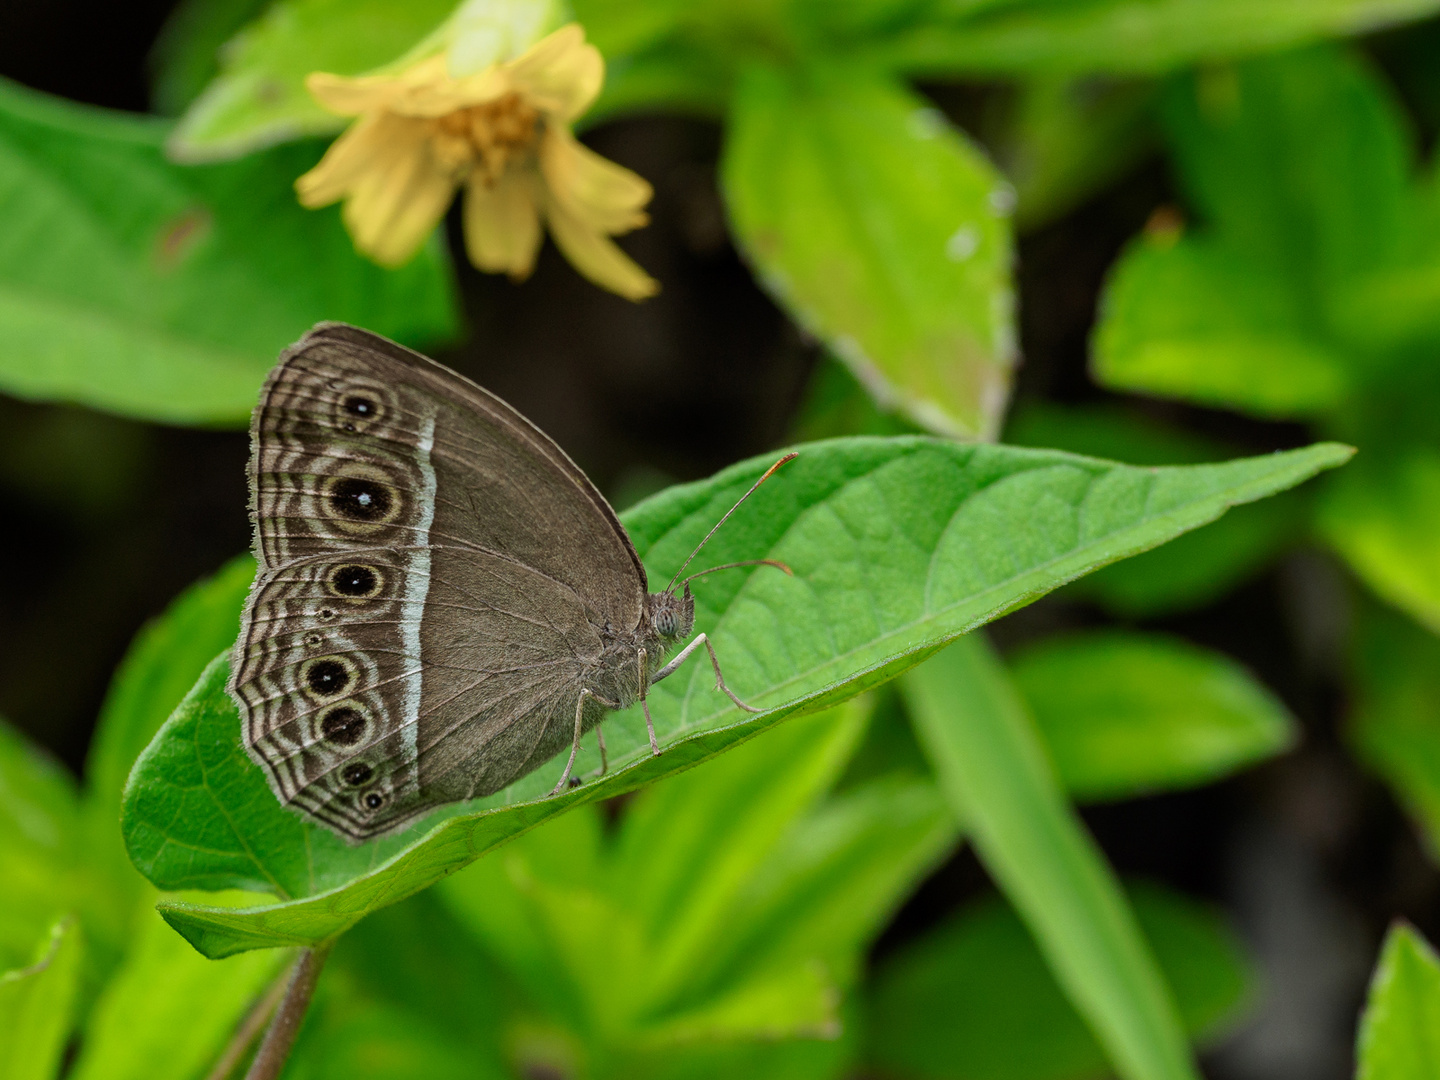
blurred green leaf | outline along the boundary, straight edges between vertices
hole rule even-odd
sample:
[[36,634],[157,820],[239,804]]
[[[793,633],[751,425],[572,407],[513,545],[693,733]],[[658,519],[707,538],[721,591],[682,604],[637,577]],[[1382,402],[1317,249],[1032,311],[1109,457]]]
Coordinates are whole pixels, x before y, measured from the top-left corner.
[[1094,335],[1092,369],[1097,381],[1108,387],[1231,407],[1267,418],[1306,416],[1335,409],[1352,390],[1347,358],[1309,327],[1306,301],[1289,280],[1209,240],[1163,233],[1139,238],[1123,255],[1105,289],[1104,318]]
[[351,1000],[329,1011],[321,1000],[285,1068],[285,1080],[509,1080],[512,1074],[482,1057],[428,1017],[418,1015],[383,1001]]
[[31,962],[36,943],[58,917],[73,908],[83,871],[76,863],[75,848],[78,832],[77,787],[65,769],[9,725],[0,720],[0,883],[0,971]]
[[0,1067],[6,1080],[53,1080],[57,1075],[73,1019],[72,1013],[79,981],[81,946],[78,926],[72,917],[57,922],[45,937],[38,956],[30,966],[0,973]]
[[[887,62],[920,75],[968,74],[1075,75],[1090,73],[1156,74],[1193,64],[1260,53],[1326,36],[1358,33],[1427,16],[1440,8],[1436,0],[1078,0],[1068,3],[960,4],[961,18],[921,22],[874,49]],[[976,5],[983,9],[979,17],[964,18]]]
[[963,822],[981,860],[1030,928],[1058,983],[1095,1032],[1117,1074],[1125,1080],[1192,1080],[1199,1075],[1190,1057],[1172,994],[1104,857],[1064,797],[1038,731],[1015,686],[983,635],[972,633],[908,674],[903,681],[919,739],[930,757],[943,795]]
[[1109,799],[1202,784],[1288,749],[1299,739],[1296,724],[1284,706],[1241,665],[1219,653],[1166,636],[1122,631],[1100,631],[1051,637],[1010,658],[1011,675],[1035,718],[1063,786],[1078,799]]
[[[682,770],[797,712],[818,710],[883,682],[976,625],[1031,600],[1065,581],[1211,520],[1231,506],[1282,490],[1349,458],[1348,448],[1329,445],[1213,466],[1142,470],[1064,454],[912,438],[840,440],[806,446],[777,482],[763,487],[709,547],[715,563],[768,555],[793,567],[794,578],[765,569],[713,578],[698,589],[696,627],[711,634],[736,692],[770,711],[744,719],[713,690],[713,678],[697,665],[654,687],[649,700],[666,753],[652,758],[639,711],[618,713],[607,722],[610,775],[555,798],[546,798],[554,774],[543,768],[497,794],[463,808],[445,808],[400,834],[354,847],[280,807],[235,737],[239,719],[224,691],[226,659],[217,659],[140,759],[127,787],[123,824],[129,851],[141,871],[162,888],[244,887],[273,892],[285,902],[249,913],[165,905],[166,916],[207,955],[329,939],[375,908],[400,900],[550,816]],[[663,578],[774,459],[768,456],[735,465],[709,480],[672,488],[626,513],[624,520],[655,581]],[[598,756],[586,740],[576,775],[592,776]]]
[[219,961],[206,960],[175,934],[152,911],[142,910],[124,964],[105,988],[89,1020],[79,1059],[68,1076],[73,1080],[194,1080],[218,1058],[239,1022],[278,976],[288,955],[281,950],[263,951]]
[[170,11],[151,49],[149,63],[152,72],[151,89],[151,107],[161,115],[176,116],[189,106],[218,72],[222,46],[269,5],[272,0],[182,0]]
[[[869,1062],[889,1075],[936,1080],[1084,1080],[1108,1074],[1104,1052],[1056,983],[1022,921],[999,899],[973,904],[883,961],[869,998],[866,1026]],[[1254,979],[1249,963],[1219,914],[1194,901],[1154,886],[1136,886],[1129,891],[1135,916],[1174,994],[1186,1032],[1202,1042],[1227,1025],[1252,991]]]
[[324,110],[303,86],[306,75],[318,71],[352,76],[394,60],[436,28],[457,5],[456,0],[279,0],[222,48],[219,74],[190,105],[168,140],[168,150],[175,160],[191,162],[227,160],[291,139],[340,131],[349,121]]
[[0,82],[0,193],[8,224],[0,241],[0,389],[20,397],[70,401],[161,422],[243,424],[277,352],[320,319],[342,319],[415,343],[450,335],[455,325],[446,259],[437,245],[399,271],[384,271],[356,255],[335,211],[309,212],[295,202],[292,180],[316,161],[316,147],[299,145],[222,167],[180,168],[162,159],[163,123],[71,104]]
[[1398,614],[1372,606],[1361,621],[1356,651],[1358,691],[1349,728],[1350,741],[1362,759],[1383,777],[1422,827],[1422,836],[1433,860],[1440,861],[1440,639],[1423,631]]
[[1440,1075],[1440,958],[1414,929],[1402,923],[1394,926],[1387,937],[1370,989],[1367,1005],[1362,1017],[1357,1049],[1358,1065],[1357,1080],[1429,1080]]
[[[1440,633],[1440,547],[1435,542],[1440,533],[1440,438],[1426,442],[1393,440],[1377,429],[1358,460],[1356,473],[1326,487],[1321,496],[1318,522],[1321,533],[1378,595],[1409,613],[1436,633]],[[1416,403],[1433,410],[1433,396]]]
[[[1241,507],[1208,526],[1182,536],[1161,547],[1104,568],[1067,586],[1065,596],[1097,602],[1110,612],[1135,619],[1207,605],[1264,567],[1309,530],[1310,502],[1308,492],[1292,492]],[[1057,406],[1034,402],[1016,408],[1007,425],[1005,441],[1018,445],[1049,447],[1136,464],[1198,463],[1232,457],[1233,449],[1148,420],[1120,406]]]
[[743,75],[732,106],[721,176],[733,228],[761,283],[801,325],[824,341],[884,408],[897,409],[930,431],[964,437],[993,437],[1001,419],[1014,360],[1009,213],[1014,196],[977,149],[937,111],[898,83],[860,68],[815,66],[798,72],[754,66]]

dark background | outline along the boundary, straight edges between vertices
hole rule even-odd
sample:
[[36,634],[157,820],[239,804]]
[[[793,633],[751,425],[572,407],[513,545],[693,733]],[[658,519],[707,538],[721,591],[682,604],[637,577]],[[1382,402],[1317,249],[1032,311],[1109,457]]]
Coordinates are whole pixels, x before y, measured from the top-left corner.
[[[1206,1059],[1208,1073],[1223,1080],[1336,1080],[1350,1075],[1354,1021],[1380,938],[1390,917],[1400,912],[1440,939],[1440,878],[1386,792],[1347,757],[1337,733],[1345,708],[1342,673],[1354,591],[1343,570],[1319,552],[1302,551],[1204,611],[1146,624],[1222,650],[1244,661],[1295,710],[1307,733],[1299,751],[1207,789],[1088,809],[1085,816],[1120,871],[1155,878],[1225,905],[1261,965],[1269,992],[1254,1021]],[[549,432],[621,505],[672,480],[691,479],[785,442],[820,354],[756,288],[728,240],[715,181],[719,129],[696,121],[654,117],[606,125],[587,137],[593,146],[654,182],[653,224],[625,242],[631,253],[665,285],[660,297],[636,306],[589,286],[547,247],[532,280],[521,286],[459,268],[469,339],[437,356],[504,396]],[[136,630],[183,588],[246,547],[245,434],[161,428],[64,407],[0,400],[0,561],[9,571],[0,598],[0,712],[78,771],[111,672]],[[1023,365],[1017,395],[1073,402],[1100,397],[1085,375],[1086,342],[1104,273],[1121,246],[1172,193],[1162,159],[1151,157],[1103,194],[1018,245]],[[9,0],[0,7],[0,74],[40,90],[107,107],[144,111],[148,100],[146,56],[171,4]],[[989,886],[967,851],[928,881],[877,946],[886,950]],[[1303,431],[1151,402],[1138,406],[1254,452],[1296,445]],[[993,632],[1003,648],[1058,629],[1107,622],[1089,607],[1053,597],[1002,621]],[[963,124],[994,88],[935,88],[936,99]],[[1388,60],[1436,27],[1371,43]]]

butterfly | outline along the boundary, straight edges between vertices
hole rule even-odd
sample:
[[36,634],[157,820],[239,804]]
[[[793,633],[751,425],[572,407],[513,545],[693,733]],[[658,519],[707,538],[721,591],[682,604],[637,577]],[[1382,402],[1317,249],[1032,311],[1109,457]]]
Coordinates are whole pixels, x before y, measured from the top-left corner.
[[[720,689],[741,709],[756,712],[728,688],[709,637],[699,633],[668,663],[664,657],[694,629],[693,576],[654,593],[634,547],[608,502],[555,442],[501,399],[431,359],[357,327],[324,322],[283,353],[264,385],[251,425],[250,489],[257,576],[245,605],[227,689],[241,711],[243,743],[280,802],[355,842],[394,831],[437,806],[494,793],[571,748],[553,795],[567,787],[582,734],[596,727],[604,772],[607,753],[598,726],[608,711],[643,702],[652,753],[659,753],[646,690],[704,646]],[[721,518],[690,559],[739,505],[793,453],[781,459]],[[772,559],[710,568],[763,564],[790,570]]]

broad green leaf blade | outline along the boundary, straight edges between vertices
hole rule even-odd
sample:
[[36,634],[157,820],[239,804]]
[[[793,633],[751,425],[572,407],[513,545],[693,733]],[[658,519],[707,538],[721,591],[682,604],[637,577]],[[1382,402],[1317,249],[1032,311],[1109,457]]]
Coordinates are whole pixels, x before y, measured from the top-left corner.
[[[698,590],[696,628],[710,634],[735,692],[767,712],[744,717],[714,690],[712,675],[696,666],[655,686],[649,699],[665,753],[652,758],[638,709],[618,714],[607,723],[611,772],[592,783],[598,755],[587,739],[576,767],[586,784],[555,799],[545,798],[556,774],[546,767],[476,805],[443,810],[399,835],[352,848],[280,807],[235,738],[239,719],[224,693],[225,663],[214,664],[141,757],[127,787],[123,825],[132,860],[162,888],[260,888],[285,899],[274,907],[244,913],[166,904],[167,916],[208,955],[330,938],[373,910],[416,892],[520,832],[574,805],[609,797],[693,765],[795,713],[820,710],[895,676],[955,637],[1080,575],[1214,519],[1232,505],[1273,494],[1348,459],[1349,449],[1331,444],[1219,465],[1168,469],[1134,468],[1064,454],[908,437],[810,443],[706,548],[713,563],[766,556],[786,561],[794,578],[768,568],[707,578]],[[671,488],[626,514],[624,520],[655,581],[663,581],[773,459],[739,463],[707,481]]]
[[243,425],[279,351],[320,319],[348,320],[417,345],[443,338],[455,328],[447,260],[436,245],[398,271],[385,271],[357,256],[335,210],[307,211],[294,200],[293,179],[315,163],[318,147],[293,146],[225,166],[182,168],[165,161],[160,147],[168,125],[149,119],[84,107],[0,82],[0,197],[8,224],[0,238],[0,390],[24,398],[67,401],[166,423]]
[[1281,702],[1239,664],[1221,654],[1166,636],[1122,631],[1103,631],[1052,637],[1011,658],[1011,673],[1036,721],[1064,787],[1078,799],[1109,799],[1202,784],[1288,749],[1299,739],[1297,725]]
[[1266,418],[1305,416],[1335,409],[1353,389],[1346,356],[1309,325],[1305,299],[1294,282],[1210,240],[1160,232],[1132,243],[1110,275],[1093,344],[1092,372],[1098,382],[1111,388],[1234,408]]
[[940,789],[965,825],[982,861],[1030,928],[1056,979],[1104,1047],[1110,1062],[1122,1080],[1196,1080],[1199,1075],[1188,1053],[1173,997],[1101,852],[1065,800],[1033,721],[1001,662],[982,635],[973,634],[910,673],[903,682],[918,735],[935,768]]
[[[1107,1073],[1104,1053],[1053,979],[1026,928],[1008,905],[993,899],[973,905],[888,958],[876,976],[865,1010],[869,1065],[885,1073],[930,1080],[1089,1080]],[[1189,899],[1152,886],[1138,886],[1129,891],[1135,916],[1174,992],[1185,1029],[1192,1039],[1204,1042],[1228,1025],[1251,992],[1255,978],[1238,944],[1218,913]]]
[[57,922],[46,936],[38,957],[31,966],[0,973],[0,1067],[6,1080],[55,1080],[71,1025],[73,1008],[80,975],[81,944],[78,926],[72,917]]
[[[1252,576],[1307,533],[1311,521],[1310,500],[1306,493],[1293,492],[1238,508],[1212,524],[1154,550],[1104,568],[1066,588],[1068,595],[1094,601],[1112,612],[1129,618],[1146,617],[1204,606]],[[1138,464],[1195,463],[1223,460],[1232,454],[1224,446],[1154,422],[1129,409],[1110,406],[1055,406],[1034,404],[1015,410],[1007,424],[1005,441],[1020,445],[1048,447]]]
[[981,153],[937,111],[898,83],[861,69],[816,67],[797,73],[756,66],[745,72],[734,96],[722,169],[723,186],[733,228],[760,281],[800,324],[825,342],[883,407],[901,411],[929,431],[969,438],[993,438],[1008,395],[1014,352],[1009,214],[1013,196]]
[[1389,611],[1373,609],[1365,613],[1358,636],[1357,661],[1358,699],[1349,722],[1348,738],[1362,760],[1383,777],[1421,827],[1421,836],[1432,859],[1440,863],[1440,639]]
[[1358,1065],[1357,1080],[1431,1080],[1440,1074],[1440,959],[1430,945],[1411,927],[1402,923],[1395,925],[1387,936],[1372,983],[1366,1008],[1362,1016],[1357,1049]]
[[1156,74],[1194,64],[1261,53],[1327,36],[1353,34],[1425,17],[1440,8],[1436,0],[1079,0],[1073,3],[1008,5],[988,16],[953,22],[924,22],[875,50],[888,62],[916,74],[1077,75],[1097,73]]
[[191,1080],[204,1074],[220,1055],[236,1026],[281,972],[289,954],[267,950],[219,961],[206,960],[177,938],[154,912],[142,909],[127,960],[101,994],[88,1023],[85,1041],[68,1080]]
[[153,111],[166,116],[175,116],[182,112],[217,74],[222,46],[247,24],[260,15],[271,0],[182,0],[170,11],[152,46],[147,63],[152,72],[150,101]]
[[[1440,546],[1434,542],[1440,528],[1440,438],[1413,442],[1390,438],[1377,429],[1368,440],[1355,475],[1338,477],[1321,495],[1318,522],[1322,535],[1378,595],[1409,613],[1436,633],[1440,633]],[[1414,403],[1430,409],[1433,397],[1426,397]]]
[[223,47],[220,73],[192,103],[169,139],[169,151],[176,160],[191,162],[225,160],[292,139],[338,131],[350,121],[325,111],[306,91],[303,79],[315,70],[352,76],[394,60],[432,31],[456,6],[456,0],[280,0]]
[[76,785],[65,769],[9,725],[0,720],[0,883],[0,969],[19,967],[32,961],[36,942],[51,928],[57,916],[74,908],[84,876],[75,850],[79,836]]

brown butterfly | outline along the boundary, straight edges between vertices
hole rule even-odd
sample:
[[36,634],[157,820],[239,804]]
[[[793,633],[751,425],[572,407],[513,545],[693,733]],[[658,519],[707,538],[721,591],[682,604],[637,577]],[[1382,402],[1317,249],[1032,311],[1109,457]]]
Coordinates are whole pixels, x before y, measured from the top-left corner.
[[[249,472],[258,573],[244,611],[228,689],[241,711],[244,744],[282,802],[356,842],[391,831],[441,804],[488,795],[571,747],[556,793],[568,783],[581,736],[613,709],[629,707],[702,645],[709,652],[718,687],[740,708],[756,712],[728,689],[709,638],[700,633],[668,664],[663,658],[694,626],[693,577],[651,594],[643,565],[613,510],[586,476],[551,439],[498,397],[418,353],[353,326],[322,323],[282,355],[262,391],[252,422]],[[652,720],[644,705],[651,749],[659,753]]]

